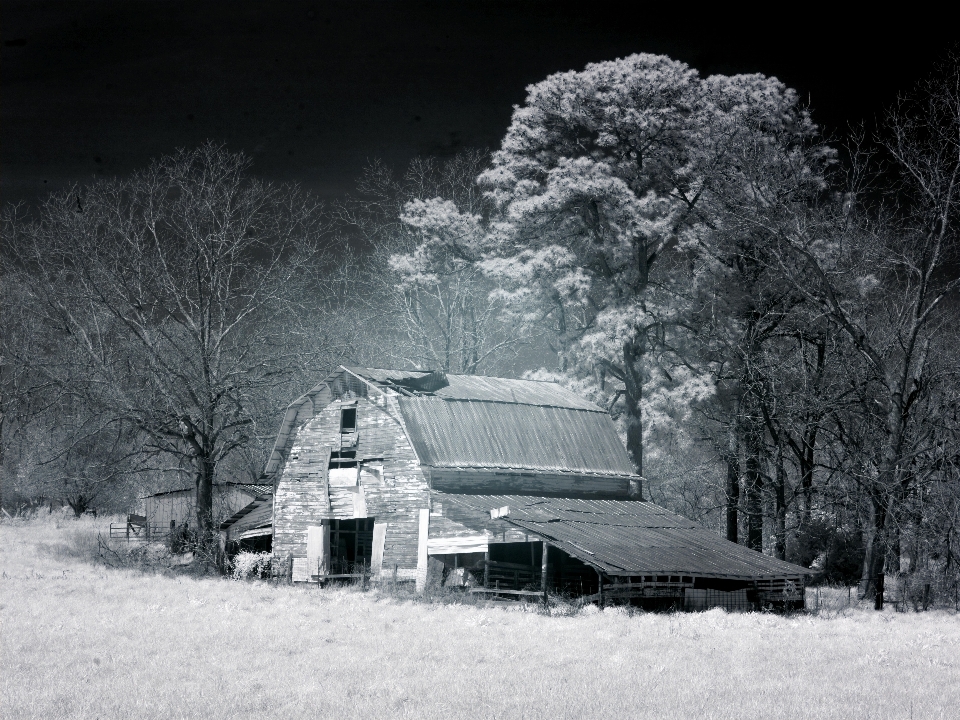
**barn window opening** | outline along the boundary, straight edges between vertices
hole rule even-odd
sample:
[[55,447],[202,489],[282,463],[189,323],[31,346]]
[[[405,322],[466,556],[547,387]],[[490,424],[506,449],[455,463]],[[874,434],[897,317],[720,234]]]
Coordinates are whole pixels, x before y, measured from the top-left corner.
[[345,407],[341,409],[340,426],[340,432],[345,433],[356,432],[357,411],[357,407]]
[[331,452],[329,469],[356,468],[358,464],[355,450],[341,450]]
[[330,530],[330,542],[331,574],[342,574],[363,572],[370,567],[373,551],[373,536],[374,518],[363,519],[343,520],[335,519],[331,521]]

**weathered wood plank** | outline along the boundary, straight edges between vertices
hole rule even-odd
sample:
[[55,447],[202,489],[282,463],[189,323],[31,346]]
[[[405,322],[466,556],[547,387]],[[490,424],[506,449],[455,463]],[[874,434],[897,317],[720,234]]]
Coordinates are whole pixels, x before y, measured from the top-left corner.
[[428,547],[430,516],[430,510],[426,508],[419,509],[419,526],[416,591],[422,593],[426,586],[428,563]]

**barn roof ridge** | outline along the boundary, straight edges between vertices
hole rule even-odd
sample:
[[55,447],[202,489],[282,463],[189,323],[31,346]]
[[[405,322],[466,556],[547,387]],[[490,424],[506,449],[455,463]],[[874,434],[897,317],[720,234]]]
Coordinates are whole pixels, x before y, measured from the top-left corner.
[[[604,409],[554,381],[547,380],[508,378],[494,376],[447,373],[440,371],[406,371],[343,365],[344,370],[369,382],[379,383],[389,388],[411,393],[408,397],[427,400],[435,399],[447,402],[480,402],[565,408],[597,413],[607,413]],[[430,389],[416,387],[415,381],[425,380],[432,375],[442,376],[442,384]],[[419,377],[410,377],[414,372]],[[404,381],[412,382],[404,386]]]

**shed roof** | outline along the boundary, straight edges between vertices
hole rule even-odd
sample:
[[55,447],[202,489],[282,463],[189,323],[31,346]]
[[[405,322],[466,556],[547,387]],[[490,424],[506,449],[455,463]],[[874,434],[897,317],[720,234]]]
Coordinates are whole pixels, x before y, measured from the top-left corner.
[[[435,497],[443,502],[445,515],[477,530],[490,529],[496,525],[517,527],[542,538],[571,555],[609,575],[634,576],[647,574],[690,575],[738,579],[754,579],[776,577],[794,577],[811,573],[807,569],[763,554],[726,540],[696,523],[648,502],[616,500],[592,500],[504,495],[464,495],[435,493]],[[490,520],[490,509],[509,507],[509,516],[496,520]]]
[[[228,481],[221,483],[215,483],[213,487],[218,488],[232,487],[236,488],[253,496],[258,496],[267,493],[273,493],[273,485],[256,483],[245,483]],[[190,487],[181,488],[154,493],[140,498],[144,499],[186,492],[196,492],[195,486],[188,486]]]

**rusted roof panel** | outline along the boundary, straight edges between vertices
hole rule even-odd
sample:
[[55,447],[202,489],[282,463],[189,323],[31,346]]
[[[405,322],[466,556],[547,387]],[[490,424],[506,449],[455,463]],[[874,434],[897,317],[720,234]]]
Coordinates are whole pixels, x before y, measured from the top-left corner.
[[608,414],[567,408],[479,401],[455,401],[433,397],[401,397],[399,403],[411,440],[423,465],[440,468],[529,470],[547,472],[599,475],[635,476],[635,472]]
[[[495,524],[517,527],[539,536],[573,556],[611,575],[686,575],[746,579],[808,575],[810,570],[765,555],[734,543],[729,542],[695,523],[648,502],[607,500],[592,500],[490,495],[459,495],[434,493],[442,502],[447,514],[465,524],[476,524],[478,528],[496,532]],[[498,520],[489,520],[491,508],[509,507],[509,516]]]

